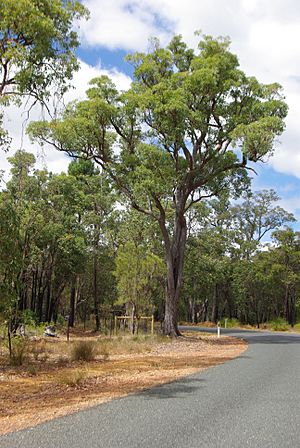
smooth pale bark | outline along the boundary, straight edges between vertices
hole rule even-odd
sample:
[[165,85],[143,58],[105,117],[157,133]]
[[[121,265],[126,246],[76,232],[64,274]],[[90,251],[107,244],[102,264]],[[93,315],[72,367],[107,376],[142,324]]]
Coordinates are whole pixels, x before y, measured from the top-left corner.
[[192,324],[196,323],[196,314],[195,299],[193,298],[191,299],[189,299],[189,312],[188,319]]

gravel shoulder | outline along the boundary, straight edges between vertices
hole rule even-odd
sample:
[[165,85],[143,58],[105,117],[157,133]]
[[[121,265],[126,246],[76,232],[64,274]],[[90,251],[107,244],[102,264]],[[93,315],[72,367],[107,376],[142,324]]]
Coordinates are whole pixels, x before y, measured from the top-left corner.
[[142,353],[120,353],[97,359],[88,363],[75,363],[65,366],[53,364],[43,368],[33,375],[27,370],[17,371],[0,366],[0,435],[36,425],[102,403],[159,385],[164,384],[223,363],[238,356],[247,349],[247,343],[241,339],[225,336],[219,339],[214,335],[205,334],[185,333],[184,337],[168,342],[154,344],[149,351]]

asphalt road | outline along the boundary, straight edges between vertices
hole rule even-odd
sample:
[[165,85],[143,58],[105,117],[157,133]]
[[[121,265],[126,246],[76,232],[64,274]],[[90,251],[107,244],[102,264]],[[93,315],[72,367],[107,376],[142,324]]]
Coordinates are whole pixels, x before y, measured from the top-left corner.
[[155,448],[209,448],[214,447],[239,448],[250,447],[261,448],[300,448],[300,335],[227,330],[226,333],[243,338],[250,342],[248,350],[238,358],[179,381],[120,399],[62,418],[0,438],[0,448]]

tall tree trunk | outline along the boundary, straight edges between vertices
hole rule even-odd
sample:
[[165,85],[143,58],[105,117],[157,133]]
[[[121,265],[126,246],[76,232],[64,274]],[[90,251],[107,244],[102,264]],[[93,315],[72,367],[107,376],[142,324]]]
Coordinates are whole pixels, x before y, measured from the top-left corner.
[[217,323],[219,314],[219,297],[218,290],[218,286],[216,283],[214,290],[213,301],[212,308],[211,321],[215,323]]
[[164,237],[167,263],[167,282],[165,306],[165,313],[163,327],[164,334],[174,337],[180,335],[177,322],[178,305],[182,283],[183,275],[183,270],[187,230],[186,222],[182,205],[176,213],[173,238],[172,242],[166,237],[167,231],[164,222],[164,225],[160,222]]
[[191,299],[189,299],[189,321],[194,324],[195,322],[195,299],[193,298]]
[[70,295],[70,307],[69,322],[69,326],[72,327],[74,326],[75,320],[75,310],[76,292],[76,278],[74,278],[71,284]]
[[36,298],[37,278],[37,271],[33,270],[32,273],[32,281],[31,294],[31,298],[30,309],[33,311],[35,311],[36,303]]
[[39,322],[42,322],[43,318],[43,300],[42,281],[43,271],[41,270],[39,274],[38,280],[37,297],[36,307],[36,311],[38,318]]
[[289,295],[289,288],[288,284],[286,284],[285,291],[285,295],[284,312],[285,318],[288,323],[289,321],[290,310]]
[[288,322],[292,327],[293,328],[296,322],[296,296],[294,290],[290,298],[290,309],[289,318],[289,322]]
[[201,312],[201,321],[204,322],[208,320],[208,299],[205,299],[202,305]]
[[94,300],[95,323],[95,329],[96,331],[100,331],[100,321],[99,304],[99,300],[98,293],[99,295],[98,288],[98,265],[97,254],[95,251],[93,259],[93,272]]

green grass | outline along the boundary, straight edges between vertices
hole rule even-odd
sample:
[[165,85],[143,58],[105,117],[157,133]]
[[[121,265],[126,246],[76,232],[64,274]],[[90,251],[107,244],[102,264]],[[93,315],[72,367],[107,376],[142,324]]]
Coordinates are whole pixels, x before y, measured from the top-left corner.
[[291,328],[290,327],[287,322],[283,319],[282,318],[278,318],[274,320],[269,322],[269,324],[271,328],[271,330],[276,331],[287,331]]

